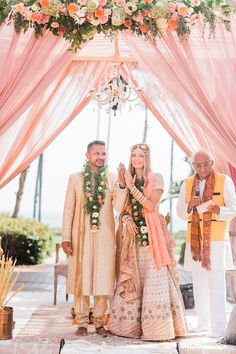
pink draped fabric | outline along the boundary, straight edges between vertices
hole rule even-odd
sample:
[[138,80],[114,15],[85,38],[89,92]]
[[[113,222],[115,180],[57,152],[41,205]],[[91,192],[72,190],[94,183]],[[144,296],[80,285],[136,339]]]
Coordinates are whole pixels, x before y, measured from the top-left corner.
[[57,76],[62,71],[72,62],[73,54],[67,50],[70,45],[65,40],[52,35],[49,31],[45,33],[43,37],[36,38],[33,31],[30,31],[25,34],[16,34],[12,26],[8,26],[3,23],[0,27],[0,55],[1,59],[0,64],[0,136],[7,130],[45,90]]
[[218,23],[216,39],[209,39],[206,33],[203,39],[200,22],[193,32],[190,39],[180,43],[174,33],[170,33],[162,38],[157,40],[157,44],[124,34],[122,36],[135,55],[140,65],[140,69],[146,78],[147,85],[143,89],[147,104],[152,102],[152,110],[156,109],[169,125],[168,131],[175,133],[182,142],[181,147],[188,145],[192,151],[201,146],[210,147],[216,156],[225,160],[223,170],[229,173],[228,161],[232,166],[236,167],[236,138],[235,134],[236,122],[234,118],[234,109],[236,102],[236,91],[234,83],[236,79],[236,17],[232,21],[233,25],[232,32],[228,33]]
[[7,184],[9,181],[24,169],[37,157],[43,152],[46,148],[81,111],[87,105],[90,100],[90,90],[97,87],[101,82],[102,78],[106,76],[109,72],[111,67],[110,63],[82,62],[73,62],[54,80],[48,88],[34,103],[29,110],[19,117],[0,137],[1,154],[0,157],[0,188]]
[[[161,224],[156,208],[151,212],[146,209],[144,209],[145,220],[147,225],[151,252],[153,260],[157,270],[158,270],[163,266],[169,265],[171,262],[170,258],[164,237],[162,229]],[[154,176],[151,171],[148,176],[149,181],[147,185],[144,190],[144,195],[148,198],[150,198],[154,188]]]

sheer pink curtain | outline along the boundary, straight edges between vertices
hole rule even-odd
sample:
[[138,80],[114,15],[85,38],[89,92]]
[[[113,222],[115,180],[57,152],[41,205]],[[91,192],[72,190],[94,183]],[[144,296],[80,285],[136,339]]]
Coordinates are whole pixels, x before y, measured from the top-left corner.
[[99,62],[72,62],[69,67],[58,76],[44,92],[25,113],[18,118],[0,137],[1,154],[0,157],[0,188],[5,185],[20,172],[26,168],[31,162],[43,152],[46,148],[60,133],[81,111],[86,106],[90,100],[90,90],[97,87],[101,84],[104,77],[108,77],[111,67],[111,63]]
[[65,40],[52,35],[50,32],[46,32],[43,37],[38,38],[37,40],[32,30],[24,34],[16,34],[12,26],[2,24],[0,27],[0,85],[0,137],[34,101],[45,90],[58,74],[65,70],[71,62],[73,58],[73,54],[67,50],[69,46]]
[[162,125],[186,154],[187,156],[191,156],[193,152],[203,147],[209,149],[212,153],[216,162],[216,169],[222,172],[229,174],[228,162],[221,156],[219,152],[212,148],[212,144],[209,144],[209,140],[207,136],[203,134],[201,130],[190,120],[178,102],[172,103],[167,93],[157,79],[144,70],[139,66],[137,67],[132,64],[127,64],[122,66],[122,74],[127,81],[130,82],[133,87],[140,88],[142,93],[140,98],[144,101],[145,104]]
[[[205,144],[211,147],[217,156],[221,156],[234,167],[236,166],[236,132],[236,122],[234,118],[236,99],[236,91],[234,82],[236,82],[236,18],[233,18],[233,25],[232,32],[227,33],[219,23],[215,39],[209,39],[206,33],[203,39],[200,24],[195,29],[190,39],[181,43],[172,32],[158,40],[156,46],[152,42],[122,34],[123,38],[138,59],[142,71],[149,76],[149,82],[153,87],[153,98],[150,97],[150,89],[146,87],[147,96],[151,99],[157,110],[161,111],[169,125],[182,139],[185,143],[190,140],[189,131],[193,133],[191,137],[195,139],[191,145]],[[155,93],[160,92],[158,103],[154,101]],[[226,163],[224,169],[230,171]]]

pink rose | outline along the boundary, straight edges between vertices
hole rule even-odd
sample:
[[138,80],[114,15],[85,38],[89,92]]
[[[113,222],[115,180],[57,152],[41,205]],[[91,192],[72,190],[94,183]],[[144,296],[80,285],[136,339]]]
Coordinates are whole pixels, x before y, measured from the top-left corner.
[[78,33],[77,32],[77,29],[75,29],[71,32],[74,34]]
[[124,22],[125,27],[129,27],[128,28],[132,26],[132,21],[128,19],[127,18]]
[[115,2],[118,6],[122,7],[120,6],[124,6],[125,2],[125,0],[115,0]]
[[143,17],[147,17],[148,15],[148,10],[144,11],[142,11],[142,15]]
[[45,24],[49,22],[50,17],[44,14],[43,13],[42,18],[40,22],[41,24]]
[[59,23],[57,22],[52,22],[51,25],[52,28],[58,28],[59,27]]
[[153,0],[143,0],[144,3],[149,4],[153,2]]
[[87,0],[79,0],[80,5],[84,6],[85,5],[87,4]]
[[107,4],[107,0],[99,0],[99,6],[103,7],[104,6]]
[[176,8],[176,4],[174,3],[169,3],[168,5],[168,9],[171,13],[175,12]]

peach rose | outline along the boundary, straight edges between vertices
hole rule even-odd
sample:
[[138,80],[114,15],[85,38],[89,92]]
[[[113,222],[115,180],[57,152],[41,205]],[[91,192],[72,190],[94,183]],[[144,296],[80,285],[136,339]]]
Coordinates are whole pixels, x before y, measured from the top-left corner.
[[42,14],[38,13],[32,13],[31,20],[32,18],[32,21],[39,23],[40,23],[40,22],[42,18]]
[[149,26],[147,24],[143,24],[139,26],[140,31],[143,33],[144,33],[148,32],[149,28]]
[[169,29],[174,30],[176,29],[177,25],[177,19],[173,17],[168,20],[168,25]]
[[196,7],[196,6],[200,6],[201,2],[201,0],[191,0],[191,6]]
[[25,12],[25,8],[23,3],[20,3],[14,6],[16,12],[22,14]]
[[178,11],[179,15],[183,16],[183,17],[188,15],[188,7],[182,4],[178,7]]
[[153,2],[153,0],[143,0],[144,3],[149,4]]
[[69,3],[69,6],[68,4],[67,8],[70,14],[75,14],[78,10],[79,9],[78,5],[77,5],[74,3]]
[[95,15],[97,17],[103,17],[105,13],[104,9],[100,8],[98,8],[97,10],[96,8]]
[[49,0],[41,0],[40,3],[42,7],[43,8],[47,8],[49,5]]

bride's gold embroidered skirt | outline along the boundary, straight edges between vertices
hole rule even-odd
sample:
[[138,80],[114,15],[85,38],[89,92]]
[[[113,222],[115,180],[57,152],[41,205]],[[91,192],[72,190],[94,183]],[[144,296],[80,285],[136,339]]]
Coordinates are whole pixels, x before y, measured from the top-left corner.
[[137,256],[138,270],[140,279],[141,291],[141,296],[132,303],[127,303],[118,293],[119,286],[116,287],[116,291],[113,298],[110,314],[109,327],[110,332],[114,335],[135,338],[140,338],[147,340],[159,341],[172,339],[178,336],[186,336],[186,325],[184,315],[183,303],[181,297],[179,289],[178,289],[167,266],[162,267],[160,270],[156,270],[153,263],[149,246],[145,247],[137,247]]

